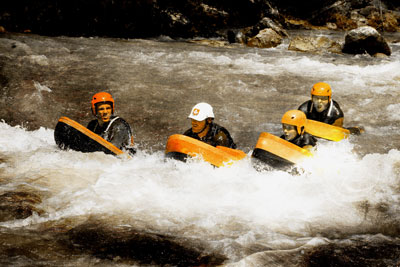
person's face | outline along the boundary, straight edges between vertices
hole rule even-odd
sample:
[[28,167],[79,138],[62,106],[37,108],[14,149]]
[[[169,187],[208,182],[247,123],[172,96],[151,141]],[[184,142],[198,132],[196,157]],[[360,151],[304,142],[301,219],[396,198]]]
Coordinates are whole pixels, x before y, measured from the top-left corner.
[[287,140],[289,141],[293,139],[297,136],[297,133],[296,126],[292,125],[284,124],[282,124],[282,126],[284,134],[285,140]]
[[321,112],[325,110],[328,106],[329,101],[329,97],[327,96],[319,96],[313,95],[312,98],[313,104],[317,111],[317,112]]
[[100,104],[97,108],[97,115],[100,120],[104,123],[109,121],[112,114],[112,108],[110,104]]
[[200,121],[196,121],[198,120],[191,119],[192,129],[192,130],[194,133],[198,133],[202,131],[204,128],[206,124],[206,120]]

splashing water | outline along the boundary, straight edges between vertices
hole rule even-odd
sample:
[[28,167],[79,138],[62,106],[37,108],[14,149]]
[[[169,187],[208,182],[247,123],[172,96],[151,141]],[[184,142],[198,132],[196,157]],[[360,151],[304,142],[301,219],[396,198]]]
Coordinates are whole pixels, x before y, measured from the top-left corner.
[[[78,237],[93,226],[82,222],[101,222],[94,232],[110,228],[125,241],[132,233],[123,235],[128,228],[137,232],[178,239],[181,246],[198,248],[202,243],[204,255],[220,254],[227,258],[217,263],[267,265],[300,262],[303,249],[322,246],[343,240],[352,243],[356,235],[365,238],[370,245],[381,239],[397,243],[399,216],[400,141],[396,99],[400,96],[400,53],[398,45],[393,45],[393,53],[390,59],[379,61],[362,56],[349,57],[332,55],[312,56],[287,51],[282,47],[266,50],[235,47],[230,49],[196,46],[181,42],[165,42],[150,40],[131,40],[122,44],[108,40],[81,39],[67,39],[78,46],[73,59],[92,42],[98,42],[99,50],[95,57],[110,64],[101,65],[101,69],[130,69],[134,75],[123,77],[116,76],[107,81],[121,107],[128,108],[123,118],[129,118],[130,113],[157,119],[156,125],[149,119],[143,122],[143,127],[134,126],[135,137],[141,150],[132,159],[120,158],[100,153],[85,153],[59,150],[54,141],[52,129],[42,127],[34,131],[0,121],[0,196],[6,200],[11,192],[29,193],[34,196],[28,206],[32,207],[32,214],[15,218],[5,216],[0,223],[2,238],[19,235],[19,231],[33,240],[43,240],[43,233],[62,233],[58,240],[71,239],[74,246],[81,241],[72,234],[76,230]],[[345,126],[363,125],[367,133],[337,143],[319,140],[314,156],[288,172],[276,170],[257,171],[253,166],[250,157],[259,133],[265,131],[278,135],[281,131],[280,118],[286,109],[293,109],[309,98],[309,86],[320,79],[330,83],[334,89],[334,96],[345,110]],[[192,105],[200,100],[213,103],[218,123],[228,127],[240,149],[247,153],[248,157],[227,167],[215,168],[197,158],[185,163],[165,158],[162,149],[165,144],[160,137],[184,131],[190,124],[175,118],[184,118]],[[29,97],[40,91],[44,118],[52,103],[46,98],[57,94],[57,86],[42,81],[32,84],[49,90],[34,89]],[[72,265],[78,262],[93,265],[91,257],[95,252],[75,251],[70,255],[84,255],[67,263]],[[19,246],[14,244],[18,238],[9,238],[0,249],[1,255],[8,255],[7,246]],[[168,127],[149,138],[148,132],[155,132],[165,120]],[[131,106],[129,98],[148,94],[149,98],[139,99]],[[46,53],[49,65],[60,58]],[[188,100],[178,109],[176,103],[176,97]],[[97,236],[91,244],[106,242]],[[50,249],[37,254],[44,259]],[[0,262],[11,265],[15,259],[11,257],[9,261]],[[22,108],[29,110],[32,102]],[[37,250],[44,245],[38,241]],[[119,239],[110,234],[110,240]],[[21,259],[24,265],[30,260]]]

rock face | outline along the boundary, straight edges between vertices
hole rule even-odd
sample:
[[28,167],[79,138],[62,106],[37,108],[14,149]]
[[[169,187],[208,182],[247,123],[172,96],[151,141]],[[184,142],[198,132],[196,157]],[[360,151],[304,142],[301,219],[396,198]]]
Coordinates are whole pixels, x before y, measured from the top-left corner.
[[148,37],[163,35],[188,38],[197,36],[206,37],[226,37],[226,31],[232,29],[244,29],[248,27],[261,27],[251,37],[257,35],[259,31],[265,28],[265,22],[269,23],[268,28],[275,29],[273,24],[280,24],[287,29],[307,29],[315,27],[323,27],[333,29],[348,30],[367,25],[371,26],[383,31],[399,31],[400,7],[400,2],[396,0],[328,0],[324,1],[316,0],[303,1],[287,0],[240,0],[236,1],[222,0],[211,1],[207,0],[180,0],[172,1],[150,0],[141,1],[119,0],[90,0],[82,1],[74,0],[68,1],[50,0],[32,1],[16,0],[3,3],[0,12],[0,32],[30,32],[43,35],[92,36],[104,36],[129,38]]
[[382,53],[386,55],[390,56],[391,50],[388,44],[385,39],[381,36],[377,30],[368,26],[364,26],[359,28],[352,30],[346,34],[345,39],[345,43],[342,50],[344,53],[355,54],[360,54],[367,53],[371,55],[374,55],[378,53]]

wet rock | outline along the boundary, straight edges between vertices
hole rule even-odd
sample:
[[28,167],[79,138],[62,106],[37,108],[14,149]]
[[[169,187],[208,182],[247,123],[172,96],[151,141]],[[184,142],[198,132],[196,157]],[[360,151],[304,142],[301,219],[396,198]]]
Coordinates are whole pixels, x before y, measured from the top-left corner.
[[321,36],[317,37],[299,36],[297,36],[292,39],[291,40],[289,44],[288,49],[294,51],[307,52],[311,52],[315,53],[329,51],[327,52],[337,53],[341,53],[341,45],[338,43],[329,39],[329,38]]
[[222,264],[226,259],[224,256],[214,253],[208,251],[200,241],[176,238],[169,236],[153,233],[138,231],[129,227],[112,227],[102,223],[91,220],[69,231],[65,242],[69,243],[70,247],[83,253],[89,253],[98,258],[111,260],[119,262],[138,263],[142,265],[152,265],[163,266],[167,265],[174,266],[214,266]]
[[272,29],[263,29],[254,37],[249,39],[247,43],[247,45],[251,47],[268,48],[275,47],[282,43],[282,37]]
[[0,221],[6,221],[18,219],[22,219],[26,218],[30,216],[35,212],[36,213],[41,214],[43,211],[35,207],[35,205],[40,204],[41,200],[40,196],[34,193],[22,192],[6,192],[0,196]]
[[291,18],[286,18],[285,23],[286,27],[289,29],[297,30],[298,29],[312,29],[313,25],[308,22],[309,21],[297,19]]
[[399,18],[394,14],[396,13],[388,12],[381,13],[377,11],[373,12],[367,16],[367,24],[372,27],[373,27],[382,31],[393,32],[395,32],[399,30],[399,25],[398,20]]
[[[318,1],[273,0],[257,1],[251,0],[229,1],[225,0],[217,1],[193,0],[164,1],[156,0],[145,1],[111,0],[60,2],[60,3],[49,0],[44,0],[39,3],[27,1],[9,1],[5,2],[0,13],[0,25],[12,32],[31,32],[44,35],[93,36],[105,36],[131,38],[152,37],[162,35],[167,35],[171,37],[218,37],[218,31],[234,28],[243,28],[256,26],[262,18],[269,17],[273,22],[281,24],[288,29],[306,29],[315,26],[324,26],[328,23],[335,23],[338,29],[353,29],[362,22],[367,22],[379,19],[384,28],[387,20],[383,15],[389,10],[395,11],[400,9],[398,2],[388,0],[384,1],[362,0],[336,0]],[[391,20],[390,25],[387,29],[400,27]],[[373,15],[369,20],[367,16],[377,10],[380,16]]]
[[254,26],[252,27],[250,32],[249,33],[253,36],[259,33],[261,30],[270,28],[280,35],[284,37],[285,37],[289,36],[287,32],[282,26],[279,22],[274,21],[270,18],[266,17],[264,17]]
[[243,30],[234,30],[230,29],[232,30],[228,30],[226,35],[229,43],[237,43],[246,44],[247,42],[247,37],[244,33]]
[[214,40],[206,39],[202,39],[204,40],[191,40],[188,42],[192,43],[204,45],[212,47],[229,47],[229,45],[226,41]]
[[374,12],[378,12],[378,8],[374,6],[367,6],[362,8],[361,8],[359,12],[362,16],[367,17]]
[[383,237],[384,236],[376,236],[367,241],[363,240],[345,241],[334,244],[323,245],[312,250],[306,254],[305,261],[308,262],[308,266],[361,266],[365,267],[386,266],[399,266],[400,262],[400,243]]
[[5,38],[0,38],[0,53],[7,55],[14,55],[21,56],[32,55],[33,53],[32,48],[22,42]]
[[380,58],[387,58],[388,56],[388,55],[381,53],[377,53],[373,55],[373,57]]
[[381,36],[377,30],[369,26],[365,26],[352,30],[346,34],[345,38],[345,42],[342,51],[343,53],[356,54],[360,54],[367,53],[371,55],[378,53],[382,53],[390,56],[391,52],[390,48],[385,39]]

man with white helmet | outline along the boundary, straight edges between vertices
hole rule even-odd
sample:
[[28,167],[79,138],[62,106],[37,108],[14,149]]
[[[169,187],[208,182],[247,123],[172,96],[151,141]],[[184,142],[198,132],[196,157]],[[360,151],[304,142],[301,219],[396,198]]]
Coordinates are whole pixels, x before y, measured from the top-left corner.
[[223,146],[231,148],[236,148],[236,145],[228,131],[224,128],[213,122],[214,118],[213,108],[207,103],[197,103],[192,109],[188,117],[191,121],[192,127],[183,134],[193,138],[204,142],[213,146]]

